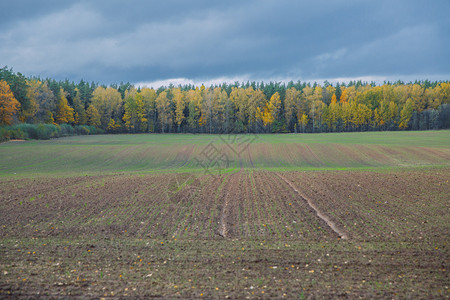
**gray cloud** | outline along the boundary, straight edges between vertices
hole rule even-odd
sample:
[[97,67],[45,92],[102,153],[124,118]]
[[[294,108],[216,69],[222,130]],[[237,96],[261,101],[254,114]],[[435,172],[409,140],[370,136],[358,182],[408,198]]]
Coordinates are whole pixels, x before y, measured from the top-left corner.
[[0,3],[0,65],[7,65],[27,75],[49,76],[57,79],[92,80],[107,83],[122,81],[140,82],[182,78],[197,80],[213,80],[217,78],[239,78],[252,80],[286,78],[309,80],[324,78],[374,76],[402,78],[415,75],[424,77],[448,76],[450,64],[446,50],[450,46],[448,13],[450,6],[449,1],[398,1],[324,0],[307,3],[283,0],[275,1],[262,0],[244,1],[134,1],[30,1],[10,0]]

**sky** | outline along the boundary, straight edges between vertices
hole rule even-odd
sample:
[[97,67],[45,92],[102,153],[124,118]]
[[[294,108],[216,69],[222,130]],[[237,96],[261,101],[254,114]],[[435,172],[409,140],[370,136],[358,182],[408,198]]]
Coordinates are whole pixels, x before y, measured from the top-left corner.
[[76,1],[50,0],[1,0],[0,5],[0,67],[6,66],[27,76],[50,77],[59,80],[69,79],[77,82],[82,79],[103,84],[130,82],[137,85],[157,87],[170,84],[209,84],[239,81],[342,81],[357,79],[376,81],[450,80],[450,0],[421,1],[407,0],[325,0],[305,1],[283,0],[212,1],[208,0],[120,1],[116,0]]

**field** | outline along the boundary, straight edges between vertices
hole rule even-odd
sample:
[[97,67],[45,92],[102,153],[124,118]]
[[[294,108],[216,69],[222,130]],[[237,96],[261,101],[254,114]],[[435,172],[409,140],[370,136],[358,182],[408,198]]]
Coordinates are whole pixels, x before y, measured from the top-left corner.
[[450,294],[449,270],[450,131],[392,132],[285,135],[117,135],[70,137],[47,141],[12,141],[0,145],[0,297],[77,296],[102,297],[263,298],[273,297],[280,298],[448,298]]

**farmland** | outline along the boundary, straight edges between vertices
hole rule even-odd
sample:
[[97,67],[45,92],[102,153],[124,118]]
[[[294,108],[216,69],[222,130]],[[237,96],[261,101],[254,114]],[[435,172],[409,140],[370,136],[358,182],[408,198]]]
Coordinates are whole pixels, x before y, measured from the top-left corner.
[[[117,135],[70,137],[47,141],[17,141],[0,144],[0,296],[62,295],[117,296],[255,298],[359,297],[444,298],[449,296],[449,259],[450,131],[413,132],[226,136],[210,135]],[[222,160],[206,169],[203,159],[207,149],[216,149]]]

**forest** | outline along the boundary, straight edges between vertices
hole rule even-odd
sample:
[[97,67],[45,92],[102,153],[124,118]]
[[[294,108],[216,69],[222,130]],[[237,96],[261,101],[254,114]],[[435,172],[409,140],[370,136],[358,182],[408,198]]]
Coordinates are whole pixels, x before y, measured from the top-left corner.
[[0,71],[0,122],[2,127],[24,124],[46,124],[58,127],[63,125],[67,128],[84,128],[85,133],[103,132],[111,133],[294,133],[397,130],[422,130],[450,128],[450,81],[386,82],[382,85],[359,81],[331,84],[326,81],[322,84],[301,82],[253,82],[215,85],[210,87],[189,85],[161,87],[157,89],[136,87],[129,83],[112,84],[108,86],[96,83],[65,81],[27,77],[4,66]]

